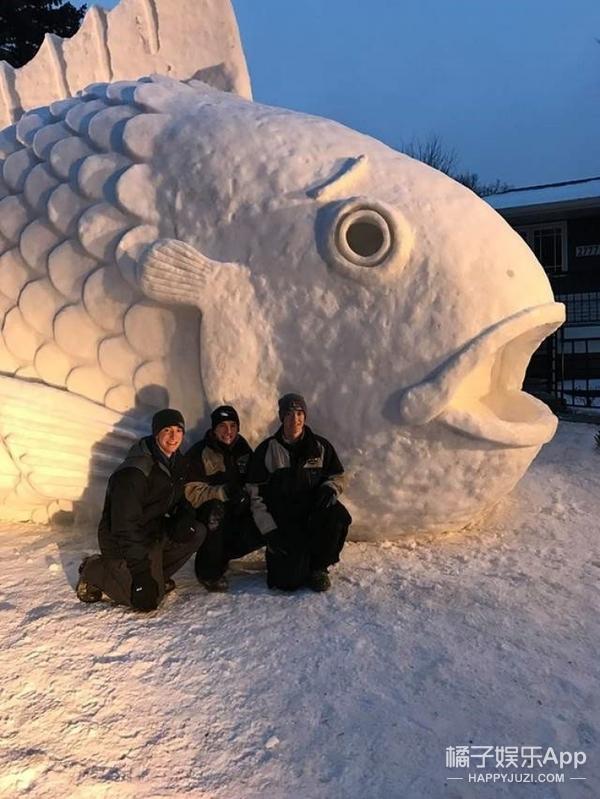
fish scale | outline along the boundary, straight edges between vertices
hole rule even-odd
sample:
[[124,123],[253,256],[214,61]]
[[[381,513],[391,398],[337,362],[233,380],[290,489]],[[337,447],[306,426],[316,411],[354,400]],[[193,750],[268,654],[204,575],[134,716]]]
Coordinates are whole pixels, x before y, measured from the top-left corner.
[[[0,134],[0,323],[0,372],[5,376],[38,381],[122,414],[136,406],[139,412],[168,402],[167,392],[154,386],[168,384],[168,377],[160,358],[167,353],[149,351],[144,331],[159,324],[161,330],[173,321],[171,312],[141,296],[128,261],[159,234],[156,227],[144,223],[156,218],[136,206],[135,191],[128,189],[127,171],[134,168],[133,181],[139,188],[141,164],[135,153],[151,154],[155,118],[127,133],[128,151],[120,143],[125,137],[127,122],[144,114],[134,103],[132,82],[118,87],[97,86],[75,98],[24,114],[18,124]],[[74,457],[77,445],[70,430],[67,435],[68,469],[59,476],[56,471],[61,454],[52,434],[44,428],[44,407],[52,410],[49,430],[54,430],[56,401],[43,393],[30,397],[36,434],[18,412],[19,403],[4,382],[3,424],[0,434],[5,448],[0,477],[5,514],[44,521],[59,507],[70,507],[88,481],[85,465],[92,459],[95,464],[87,492],[98,492],[117,456],[141,431],[134,419],[118,426],[118,416],[105,416],[101,428],[86,425],[81,457]],[[108,445],[98,442],[100,428],[107,434]],[[123,277],[115,260],[117,252],[127,278]],[[130,313],[130,334],[125,329],[125,317]],[[110,454],[102,456],[103,446],[109,447]]]
[[[0,142],[1,162],[0,317],[2,321],[0,369],[4,374],[26,373],[50,385],[61,387],[122,413],[135,404],[135,394],[166,375],[160,360],[167,353],[156,350],[160,335],[152,337],[149,346],[146,330],[173,331],[175,321],[172,312],[141,296],[127,261],[157,236],[157,216],[152,205],[151,174],[143,159],[150,155],[154,139],[164,128],[168,118],[155,111],[150,79],[93,85],[76,98],[25,113],[16,126],[3,132]],[[147,86],[139,105],[134,98],[140,85]],[[163,106],[163,92],[158,84],[155,95],[157,104]],[[110,361],[127,363],[128,370],[111,368]],[[146,181],[149,191],[141,195],[138,188]]]
[[[78,503],[82,508],[98,510],[107,478],[134,441],[147,433],[150,413],[171,402],[184,411],[191,428],[203,412],[204,397],[200,368],[199,311],[191,306],[174,313],[172,303],[148,295],[139,287],[139,264],[148,246],[173,233],[172,220],[157,213],[153,185],[162,177],[149,168],[157,145],[174,116],[165,111],[165,94],[173,98],[191,90],[176,85],[194,75],[217,87],[250,99],[251,89],[235,19],[229,0],[179,0],[176,11],[171,0],[122,0],[112,12],[92,5],[75,35],[67,40],[48,34],[32,61],[20,70],[0,61],[0,407],[0,515],[5,519],[44,521]],[[143,84],[152,87],[138,99],[136,95]],[[159,76],[170,75],[167,93]],[[132,75],[155,75],[131,80]]]

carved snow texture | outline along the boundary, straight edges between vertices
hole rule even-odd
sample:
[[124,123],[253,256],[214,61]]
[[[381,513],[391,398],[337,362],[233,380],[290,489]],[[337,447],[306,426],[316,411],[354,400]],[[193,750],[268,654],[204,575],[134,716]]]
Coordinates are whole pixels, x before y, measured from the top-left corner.
[[[69,107],[69,98],[89,84],[103,98],[105,82],[112,82],[108,97],[110,103],[126,103],[131,100],[132,82],[142,75],[158,74],[184,80],[196,77],[220,90],[234,92],[251,100],[250,82],[235,17],[229,0],[128,0],[122,0],[113,10],[107,11],[97,6],[90,7],[79,30],[71,39],[64,39],[48,33],[37,54],[27,65],[15,70],[7,62],[0,62],[0,129],[19,120],[24,110],[50,105],[50,113],[61,121]],[[45,126],[49,120],[30,117],[20,133],[22,143],[30,144],[36,128]],[[54,137],[61,137],[61,124],[54,129],[45,131],[43,139],[36,146],[36,153]]]
[[[55,390],[38,383],[28,385],[27,402],[23,402],[21,381],[0,375],[0,394],[2,398],[2,412],[0,420],[0,509],[3,519],[46,523],[61,512],[71,512],[75,504],[83,499],[87,505],[98,505],[104,492],[107,478],[118,460],[137,438],[145,433],[146,425],[132,417],[125,417],[72,393],[64,392],[58,405]],[[88,387],[95,382],[101,395],[105,388],[105,376],[92,367],[80,367],[71,371],[69,380],[76,385],[80,380]],[[60,365],[61,355],[51,343],[38,350],[36,361],[46,360],[55,371]]]
[[[166,118],[161,114],[144,112],[135,101],[136,82],[117,85],[96,84],[75,100],[26,113],[16,126],[3,132],[4,156],[0,163],[1,186],[4,196],[0,203],[0,372],[26,376],[70,391],[120,412],[126,411],[137,392],[155,381],[165,382],[164,358],[177,327],[173,312],[147,301],[136,284],[135,265],[141,252],[159,238],[150,167],[142,161],[151,156],[156,137],[165,130]],[[163,92],[161,84],[147,84],[143,107],[148,107],[154,87],[159,103]],[[151,406],[157,398],[147,392],[144,397]],[[164,389],[160,400],[169,400]]]

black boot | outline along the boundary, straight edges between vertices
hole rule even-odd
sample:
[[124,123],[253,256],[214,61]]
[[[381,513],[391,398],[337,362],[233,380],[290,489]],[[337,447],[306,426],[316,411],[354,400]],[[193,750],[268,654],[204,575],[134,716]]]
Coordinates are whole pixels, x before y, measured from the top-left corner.
[[[78,570],[80,576],[76,586],[76,594],[79,600],[85,603],[92,603],[100,601],[102,598],[102,590],[97,587],[92,585],[85,581],[81,575],[89,557],[86,557],[81,563]],[[94,558],[99,556],[90,556]]]
[[225,575],[212,579],[205,579],[199,578],[200,583],[205,587],[207,591],[212,592],[225,592],[229,589],[229,584],[227,579]]
[[314,592],[326,592],[331,586],[331,581],[327,572],[327,570],[316,570],[311,572],[308,581],[308,585]]

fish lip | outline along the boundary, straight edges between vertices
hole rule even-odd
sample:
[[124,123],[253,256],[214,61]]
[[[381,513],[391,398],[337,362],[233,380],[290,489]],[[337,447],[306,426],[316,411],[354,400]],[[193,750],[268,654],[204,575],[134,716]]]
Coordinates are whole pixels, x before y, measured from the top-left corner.
[[533,353],[542,341],[565,321],[564,304],[552,302],[527,308],[503,319],[482,331],[458,350],[418,383],[405,389],[400,395],[398,412],[400,423],[407,425],[421,425],[436,419],[471,437],[510,447],[540,446],[551,439],[556,429],[557,419],[545,404],[521,390],[526,368]]

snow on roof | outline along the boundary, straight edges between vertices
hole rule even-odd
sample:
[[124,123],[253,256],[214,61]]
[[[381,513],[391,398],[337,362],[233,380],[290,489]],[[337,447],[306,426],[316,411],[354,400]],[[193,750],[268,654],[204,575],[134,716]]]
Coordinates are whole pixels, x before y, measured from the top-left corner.
[[598,199],[600,205],[600,177],[550,184],[518,188],[483,198],[493,207],[498,210],[504,209],[553,204],[584,200],[591,200]]

